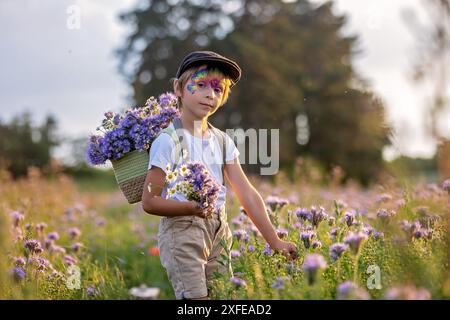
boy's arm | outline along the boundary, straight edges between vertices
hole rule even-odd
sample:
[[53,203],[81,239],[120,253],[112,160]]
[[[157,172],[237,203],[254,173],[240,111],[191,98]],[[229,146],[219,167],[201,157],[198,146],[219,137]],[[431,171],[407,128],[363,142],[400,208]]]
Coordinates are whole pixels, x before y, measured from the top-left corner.
[[226,163],[224,170],[225,175],[233,190],[237,196],[242,206],[245,210],[250,218],[261,233],[272,249],[283,251],[290,254],[292,258],[297,256],[297,249],[294,243],[281,240],[278,236],[267,214],[266,208],[263,199],[247,178],[243,171],[238,159],[237,158],[232,162]]
[[[153,166],[148,172],[144,184],[144,188],[142,196],[142,207],[145,212],[160,216],[172,216],[195,215],[205,218],[212,213],[210,212],[202,210],[199,204],[194,201],[180,201],[161,198],[161,195],[165,181],[165,173],[160,167]],[[150,188],[148,187],[150,183]]]

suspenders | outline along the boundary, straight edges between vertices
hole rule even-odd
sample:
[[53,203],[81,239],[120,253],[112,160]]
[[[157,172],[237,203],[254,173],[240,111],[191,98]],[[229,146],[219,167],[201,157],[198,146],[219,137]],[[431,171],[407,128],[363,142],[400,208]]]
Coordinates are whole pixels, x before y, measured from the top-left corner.
[[[175,156],[176,162],[174,166],[175,168],[182,157],[187,154],[188,150],[186,144],[183,134],[183,130],[177,130],[182,128],[181,118],[175,118],[172,120],[175,130],[166,128],[162,131],[170,135],[175,143]],[[217,139],[222,152],[222,161],[221,168],[223,184],[225,186],[224,168],[226,157],[226,146],[225,133],[222,131],[214,127],[208,122],[208,126]]]

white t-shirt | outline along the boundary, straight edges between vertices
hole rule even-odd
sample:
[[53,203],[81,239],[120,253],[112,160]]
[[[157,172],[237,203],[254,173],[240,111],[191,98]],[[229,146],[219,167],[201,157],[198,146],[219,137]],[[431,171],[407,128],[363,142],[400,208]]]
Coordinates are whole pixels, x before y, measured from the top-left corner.
[[[216,208],[218,209],[225,203],[226,195],[226,187],[222,184],[223,178],[221,168],[223,160],[222,155],[222,151],[219,142],[211,129],[208,129],[209,138],[201,138],[191,135],[188,131],[184,129],[183,134],[188,150],[188,160],[203,163],[207,169],[221,187]],[[175,159],[175,143],[172,137],[165,133],[161,133],[153,142],[150,149],[150,157],[148,169],[154,166],[158,167],[165,171],[167,164],[170,164],[171,169],[174,170],[174,165],[177,160],[179,169],[185,160],[181,159]],[[226,154],[225,161],[229,162],[237,158],[240,154],[233,141],[227,134],[224,134],[225,138],[225,150]],[[177,193],[170,198],[182,201],[187,201],[183,195]],[[164,197],[168,188],[174,187],[175,183],[171,184],[166,184],[162,192],[162,197]],[[169,124],[169,128],[174,129],[173,124]]]

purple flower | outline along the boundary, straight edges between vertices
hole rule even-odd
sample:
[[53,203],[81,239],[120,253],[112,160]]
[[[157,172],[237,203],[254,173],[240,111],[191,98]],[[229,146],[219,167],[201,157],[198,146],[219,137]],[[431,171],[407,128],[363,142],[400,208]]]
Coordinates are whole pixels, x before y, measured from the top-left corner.
[[42,252],[44,250],[42,250],[40,242],[34,239],[30,239],[25,241],[24,246],[29,252],[33,254],[34,253],[38,254]]
[[171,107],[175,106],[177,102],[177,98],[176,95],[171,92],[167,92],[162,94],[158,97],[158,98],[160,106],[164,108]]
[[44,245],[45,249],[49,249],[54,243],[54,241],[50,239],[45,239],[44,241]]
[[290,279],[287,277],[277,277],[275,281],[271,286],[272,288],[277,289],[283,289],[284,287],[284,282]]
[[308,254],[305,258],[305,260],[302,266],[302,267],[305,272],[307,276],[308,282],[311,285],[315,282],[316,276],[318,270],[325,269],[327,266],[326,262],[323,256],[319,254]]
[[375,230],[373,233],[375,239],[378,240],[384,238],[384,234],[385,233],[381,232]]
[[295,213],[298,218],[304,221],[312,221],[312,216],[308,209],[306,208],[299,208],[297,209],[296,209]]
[[263,251],[263,252],[266,256],[270,256],[273,252],[268,243],[266,243],[265,247]]
[[404,220],[400,222],[401,229],[406,233],[409,239],[416,238],[416,239],[423,238],[427,238],[432,235],[431,234],[430,230],[428,229],[423,228],[420,222],[416,220],[415,222],[410,223],[406,220]]
[[411,238],[412,238],[412,234],[414,230],[414,225],[408,221],[407,220],[403,220],[399,222],[400,228]]
[[117,126],[120,122],[121,118],[121,115],[120,114],[116,114],[114,117],[112,123],[113,121],[113,124]]
[[249,237],[246,231],[242,229],[238,229],[233,232],[233,236],[239,241],[240,240],[248,241],[249,239]]
[[99,290],[94,286],[88,286],[86,290],[86,293],[88,297],[94,297],[98,295],[99,295]]
[[344,215],[344,219],[348,227],[349,227],[355,224],[355,217],[356,215],[354,211],[346,211]]
[[392,200],[392,196],[388,194],[384,193],[385,194],[381,194],[377,196],[376,201],[379,202],[387,202],[391,200]]
[[14,257],[13,260],[14,265],[17,267],[21,267],[25,266],[26,262],[24,258],[22,257]]
[[[101,141],[100,139],[99,145],[101,152],[105,158],[111,160],[115,160],[119,159],[131,151],[133,146],[132,144],[131,137],[127,136],[125,128],[121,128],[119,123],[119,126],[116,130],[107,132]],[[121,124],[126,123],[127,118],[122,120]]]
[[77,260],[73,257],[69,255],[65,255],[64,257],[64,261],[67,265],[71,266],[69,265],[75,265],[77,262]]
[[240,251],[236,250],[231,250],[230,253],[231,258],[235,259],[236,258],[240,257],[241,255]]
[[106,220],[104,218],[100,217],[99,216],[96,220],[96,225],[99,226],[104,226],[106,224]]
[[337,234],[339,229],[336,227],[332,228],[329,232],[329,234],[331,238],[336,238]]
[[75,243],[71,246],[72,251],[77,252],[83,247],[83,244],[79,242]]
[[26,275],[25,270],[21,267],[14,267],[11,272],[14,279],[19,282],[20,281],[24,279]]
[[19,223],[24,220],[24,216],[21,212],[17,211],[13,211],[9,213],[11,214],[10,215],[13,220],[14,227],[18,227]]
[[301,270],[297,267],[295,265],[293,261],[289,261],[285,266],[286,271],[290,274],[292,274],[300,271]]
[[330,257],[333,262],[338,260],[347,249],[348,247],[346,244],[342,243],[335,243],[330,246],[329,251]]
[[49,249],[50,253],[59,253],[64,254],[66,253],[66,249],[60,246],[56,245],[52,245],[54,244],[50,245]]
[[318,240],[314,240],[311,245],[312,248],[315,249],[320,249],[322,247],[322,243]]
[[270,208],[272,212],[277,211],[275,210],[280,210],[290,202],[286,199],[271,195],[266,198],[265,202]]
[[111,111],[109,111],[104,114],[105,118],[110,119],[114,117],[114,113]]
[[300,222],[295,222],[292,226],[292,228],[297,229],[299,229],[299,231],[302,227],[302,223]]
[[360,247],[363,240],[367,239],[367,235],[365,233],[361,232],[349,232],[347,236],[344,239],[344,243],[347,244],[355,255],[359,252]]
[[244,280],[237,277],[231,277],[230,280],[232,284],[236,287],[245,287],[243,288],[247,287],[247,285],[245,281]]
[[86,159],[89,164],[94,165],[104,164],[107,159],[107,158],[103,153],[100,147],[100,146],[103,142],[103,138],[101,136],[97,136],[93,135],[95,136],[91,136],[88,142],[86,152]]
[[431,295],[426,289],[422,288],[417,288],[411,284],[406,286],[398,286],[388,289],[384,297],[389,300],[431,300]]
[[81,231],[77,228],[75,227],[73,227],[69,229],[69,235],[70,235],[72,239],[74,239],[80,236],[81,235]]
[[43,271],[47,270],[51,266],[50,262],[46,259],[42,257],[38,257],[36,261],[37,261],[37,270],[39,271]]
[[48,234],[47,237],[50,240],[58,240],[60,238],[58,233],[56,232],[52,232]]
[[312,240],[316,237],[316,233],[313,231],[305,231],[300,233],[300,238],[303,242],[306,249],[307,248],[308,249],[311,245]]
[[187,199],[197,201],[205,207],[215,208],[217,201],[219,195],[220,187],[217,183],[207,171],[205,166],[201,163],[194,162],[188,161],[187,166],[189,172],[185,177],[184,175],[184,180],[192,187],[192,191],[187,195]]
[[40,233],[43,232],[44,229],[47,228],[47,224],[43,222],[39,223],[36,226],[36,232]]
[[312,206],[310,211],[311,217],[311,222],[316,228],[319,226],[320,222],[327,219],[328,217],[329,216],[325,213],[325,209],[323,207],[319,207],[319,209],[318,209],[314,206]]
[[235,227],[241,227],[242,223],[241,219],[238,217],[236,217],[232,219],[231,222]]
[[364,225],[361,230],[364,233],[368,236],[372,235],[374,233],[375,229],[371,226],[367,224],[364,224]]
[[387,222],[389,218],[393,217],[395,215],[395,211],[388,211],[385,209],[381,209],[377,212],[377,216],[381,221],[386,222]]
[[287,237],[288,235],[288,231],[286,229],[279,227],[281,228],[277,228],[276,231],[279,238],[283,238],[282,239]]
[[432,237],[432,229],[422,228],[418,228],[420,229],[416,229],[413,233],[413,237],[416,239],[431,239]]
[[337,299],[340,300],[370,300],[370,295],[363,289],[359,287],[355,283],[350,281],[346,281],[346,282],[340,284],[337,288]]
[[450,194],[450,179],[448,179],[444,181],[442,185],[442,189],[446,191]]
[[248,247],[248,251],[250,252],[254,252],[255,251],[255,247],[253,245],[249,245]]
[[160,132],[176,117],[180,116],[179,110],[175,108],[176,102],[176,97],[170,93],[165,93],[160,96],[159,103],[154,99],[149,99],[144,107],[135,106],[127,110],[121,115],[110,112],[105,113],[105,118],[98,129],[104,132],[102,135],[92,135],[89,139],[86,150],[86,158],[87,162],[93,165],[103,164],[107,160],[115,160],[119,159],[129,152],[136,150],[148,150],[151,144]]

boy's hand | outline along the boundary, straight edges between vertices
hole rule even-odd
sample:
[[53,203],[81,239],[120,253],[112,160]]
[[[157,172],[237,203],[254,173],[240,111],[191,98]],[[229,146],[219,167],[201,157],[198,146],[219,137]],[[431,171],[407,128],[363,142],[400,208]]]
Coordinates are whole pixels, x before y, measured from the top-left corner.
[[297,247],[293,242],[289,242],[281,240],[279,240],[275,245],[271,246],[273,250],[278,251],[282,251],[285,256],[290,260],[294,260],[298,258],[298,251]]
[[214,208],[210,207],[204,208],[198,202],[194,201],[189,201],[191,205],[192,209],[191,211],[193,215],[195,215],[205,219],[205,218],[209,218],[214,212]]

